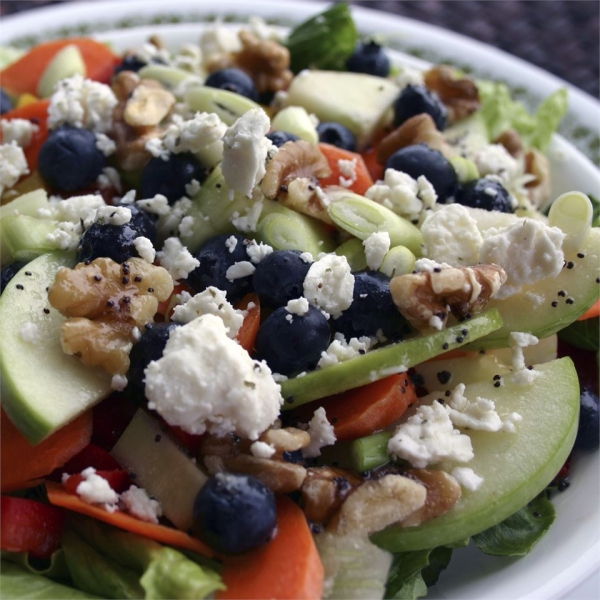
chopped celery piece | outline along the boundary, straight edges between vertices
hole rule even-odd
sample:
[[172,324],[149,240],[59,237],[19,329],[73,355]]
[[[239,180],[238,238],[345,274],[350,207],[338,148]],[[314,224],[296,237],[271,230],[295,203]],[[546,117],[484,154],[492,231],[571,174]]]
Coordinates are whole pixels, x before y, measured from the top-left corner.
[[190,110],[201,112],[216,113],[223,122],[230,126],[240,117],[248,111],[254,108],[260,108],[260,105],[245,97],[239,94],[225,90],[203,86],[194,86],[187,90],[184,95],[185,101]]
[[284,401],[283,410],[289,410],[306,403],[364,385],[396,373],[407,371],[409,368],[445,352],[454,349],[494,331],[502,326],[502,320],[497,310],[491,310],[447,329],[393,344],[370,351],[358,357],[284,381],[281,385]]
[[351,441],[350,450],[351,459],[353,468],[362,473],[380,466],[389,462],[390,456],[387,451],[388,442],[392,435],[391,432],[385,431]]
[[563,245],[563,250],[573,251],[577,251],[584,245],[588,238],[592,225],[593,207],[589,197],[580,192],[568,192],[558,197],[551,205],[548,217],[550,226],[555,226],[561,229],[566,235]]
[[57,225],[55,221],[37,219],[26,215],[8,215],[0,220],[0,234],[7,248],[14,260],[29,261],[38,256],[56,249],[56,244],[49,240],[49,235],[55,230]]
[[347,259],[352,271],[366,270],[367,266],[366,258],[364,248],[362,241],[356,238],[351,238],[336,248],[335,253],[341,256],[345,256]]
[[153,63],[147,65],[138,71],[138,75],[143,79],[151,79],[159,81],[164,87],[177,94],[182,89],[181,84],[185,82],[190,85],[194,82],[194,85],[201,85],[201,79],[188,71],[170,66]]
[[397,246],[390,249],[385,256],[379,270],[391,278],[402,275],[411,273],[413,271],[416,259],[414,253],[404,246]]

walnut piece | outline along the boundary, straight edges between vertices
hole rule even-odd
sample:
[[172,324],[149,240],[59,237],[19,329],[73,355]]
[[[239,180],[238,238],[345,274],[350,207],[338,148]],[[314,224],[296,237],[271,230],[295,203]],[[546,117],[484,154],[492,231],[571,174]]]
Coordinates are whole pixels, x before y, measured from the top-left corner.
[[83,362],[91,366],[99,366],[110,374],[125,374],[129,366],[129,353],[133,340],[133,329],[142,327],[153,320],[159,303],[168,299],[173,290],[173,281],[166,270],[152,265],[141,259],[133,258],[121,265],[108,258],[99,258],[88,264],[80,263],[73,269],[63,268],[58,271],[55,281],[48,294],[50,304],[68,318],[61,328],[61,343],[65,353],[81,355]]
[[406,476],[423,484],[427,490],[427,494],[425,502],[423,506],[412,513],[405,519],[401,521],[401,525],[406,527],[419,525],[424,522],[445,513],[453,507],[458,501],[462,494],[462,490],[456,479],[447,473],[440,470],[415,469],[406,471]]
[[262,40],[247,30],[243,30],[238,33],[243,49],[234,56],[234,62],[236,66],[248,73],[255,83],[259,93],[268,92],[275,92],[287,89],[293,77],[293,72],[289,69],[290,61],[290,53],[286,47],[272,40]]
[[437,128],[432,118],[429,114],[423,113],[411,117],[382,139],[377,151],[377,162],[384,165],[391,156],[397,151],[405,147],[422,143],[426,144],[430,147],[446,154],[450,152],[444,136]]
[[445,327],[449,316],[448,309],[456,318],[464,318],[481,311],[490,298],[494,296],[506,280],[506,273],[501,267],[492,264],[458,268],[442,268],[438,271],[413,273],[399,276],[391,279],[390,288],[394,302],[404,317],[416,328],[421,330],[432,327],[441,328]]
[[425,504],[427,493],[425,486],[407,477],[391,474],[376,480],[367,481],[350,494],[328,526],[328,530],[341,534],[353,532],[363,532],[367,534],[382,530],[389,525],[402,521]]
[[361,479],[352,473],[335,468],[325,467],[308,468],[306,477],[301,488],[301,504],[307,519],[314,523],[326,523],[333,517],[349,494],[357,488],[362,483]]
[[175,105],[176,100],[174,95],[163,87],[159,82],[147,79],[142,79],[134,89],[126,102],[123,114],[124,121],[129,125],[133,127],[153,127],[159,125],[167,116]]
[[498,136],[493,142],[495,144],[500,144],[508,151],[510,155],[516,158],[520,157],[523,152],[523,145],[519,133],[513,129],[508,129]]
[[293,452],[301,449],[309,445],[310,441],[310,435],[305,431],[292,427],[276,429],[272,428],[263,433],[259,439],[275,448],[277,454],[280,455],[284,452]]
[[327,177],[332,173],[327,160],[316,145],[303,140],[286,142],[268,163],[265,175],[261,183],[261,190],[267,199],[276,199],[282,204],[297,211],[331,224],[326,208],[326,202],[322,193],[318,191],[319,183],[317,179]]
[[427,88],[437,93],[443,103],[447,108],[450,123],[454,123],[467,117],[479,109],[481,105],[479,97],[478,89],[473,79],[466,77],[458,78],[454,69],[446,65],[442,65],[434,68],[424,73],[424,82]]
[[525,172],[535,176],[535,179],[525,185],[526,190],[529,198],[534,207],[541,209],[545,208],[550,198],[550,166],[547,157],[537,149],[534,148],[525,154]]

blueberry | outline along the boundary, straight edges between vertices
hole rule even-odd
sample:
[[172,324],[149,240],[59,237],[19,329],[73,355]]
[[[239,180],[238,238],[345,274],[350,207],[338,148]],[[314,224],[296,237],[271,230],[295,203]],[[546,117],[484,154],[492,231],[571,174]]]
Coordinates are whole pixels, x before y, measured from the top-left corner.
[[114,72],[115,75],[123,71],[130,71],[137,72],[148,64],[147,62],[140,59],[135,55],[127,55],[120,64],[115,67]]
[[275,146],[280,147],[284,144],[289,141],[296,141],[300,139],[297,135],[284,131],[276,130],[269,132],[266,136]]
[[12,279],[27,263],[18,261],[4,267],[0,272],[0,295]]
[[347,338],[366,336],[376,336],[380,330],[388,340],[393,341],[401,339],[410,329],[395,305],[392,298],[389,286],[389,278],[383,273],[376,271],[361,271],[354,274],[355,279],[352,304],[338,318],[333,321],[333,327]]
[[347,61],[346,66],[347,70],[352,72],[368,74],[381,77],[388,77],[390,70],[390,60],[380,45],[371,40],[367,42],[358,42],[354,52]]
[[259,97],[257,89],[251,77],[241,70],[236,68],[225,68],[211,73],[205,82],[205,86],[221,89],[239,94],[252,100],[258,103]]
[[447,123],[447,109],[436,94],[430,91],[424,85],[408,85],[402,91],[394,103],[394,125],[397,127],[412,117],[421,114],[426,113],[431,116],[438,130],[443,131]]
[[308,312],[303,315],[294,314],[287,311],[285,307],[278,308],[266,318],[259,328],[256,340],[256,346],[257,356],[267,362],[272,371],[288,376],[293,375],[316,368],[322,352],[326,350],[330,341],[330,328],[326,317],[316,308],[309,306]]
[[592,450],[596,448],[600,445],[600,430],[599,407],[599,397],[592,389],[585,387],[581,390],[580,403],[579,428],[575,443],[575,447],[585,450]]
[[[227,293],[227,298],[230,302],[241,299],[244,295],[252,291],[252,275],[229,280],[226,275],[229,268],[236,263],[250,260],[246,251],[247,241],[243,236],[239,235],[230,236],[225,234],[208,240],[195,255],[201,264],[188,276],[188,283],[196,292],[200,292],[211,286],[217,287]],[[235,240],[235,244],[228,240]]]
[[94,223],[84,232],[79,243],[77,251],[77,256],[78,262],[92,261],[100,257],[105,257],[110,258],[118,263],[122,263],[133,256],[138,255],[134,245],[134,241],[140,234],[138,230],[129,223],[122,225],[117,225],[98,223]]
[[356,139],[353,133],[348,128],[341,124],[336,122],[321,122],[317,128],[320,142],[330,144],[345,150],[354,151],[356,150]]
[[130,223],[139,232],[139,236],[143,236],[149,239],[154,245],[156,241],[156,221],[155,216],[150,213],[145,211],[135,204],[119,205],[129,209],[131,211],[132,215]]
[[39,156],[39,170],[44,181],[57,191],[74,191],[83,189],[94,183],[106,165],[107,161],[105,156],[96,146],[96,137],[92,131],[64,125],[51,132],[48,138],[42,147]]
[[13,107],[10,98],[6,92],[0,87],[0,115],[10,111]]
[[128,383],[134,389],[143,393],[144,387],[144,372],[150,362],[161,358],[170,333],[180,325],[174,321],[167,323],[161,323],[147,324],[139,340],[134,344],[129,356],[130,360],[130,366],[127,375]]
[[303,294],[303,283],[311,264],[301,258],[301,253],[296,250],[280,250],[267,255],[256,267],[253,277],[253,283],[254,291],[259,295],[261,302],[267,306],[276,307],[285,306],[289,300],[300,298]]
[[194,178],[201,183],[206,178],[207,169],[203,167],[192,153],[182,153],[178,154],[170,154],[167,160],[157,157],[151,159],[142,172],[141,185],[141,198],[152,198],[158,194],[164,195],[171,205],[186,195],[186,187]]
[[479,208],[490,211],[494,210],[507,213],[513,213],[514,211],[509,192],[497,181],[487,178],[483,178],[476,180],[470,181],[459,188],[456,194],[456,202],[469,207]]
[[193,509],[194,523],[193,530],[216,550],[231,554],[241,553],[265,544],[270,540],[275,530],[277,513],[275,494],[256,477],[249,475],[226,473],[220,473],[209,479],[197,494]]
[[385,165],[385,169],[391,168],[405,173],[416,179],[422,175],[432,184],[438,196],[438,202],[443,203],[453,196],[458,186],[458,181],[456,173],[451,163],[438,151],[431,148],[425,144],[418,144],[402,148],[390,156]]

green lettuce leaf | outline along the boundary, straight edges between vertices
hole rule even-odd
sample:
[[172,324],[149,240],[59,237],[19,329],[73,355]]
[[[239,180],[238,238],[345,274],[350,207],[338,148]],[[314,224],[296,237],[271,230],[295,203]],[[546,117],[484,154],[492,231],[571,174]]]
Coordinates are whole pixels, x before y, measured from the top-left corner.
[[545,534],[555,520],[555,511],[553,503],[543,494],[518,511],[500,523],[474,536],[473,540],[477,547],[487,554],[502,556],[521,556],[527,554],[532,548]]
[[481,102],[481,115],[487,126],[490,139],[495,139],[503,132],[512,128],[519,133],[526,149],[534,147],[541,151],[546,152],[552,136],[557,130],[567,110],[567,90],[562,88],[550,95],[538,108],[535,114],[530,114],[521,103],[512,99],[508,86],[504,83],[482,80],[477,81]]
[[2,551],[1,554],[2,559],[13,563],[28,571],[37,575],[42,575],[53,579],[68,580],[70,579],[69,571],[66,564],[63,550],[59,549],[53,553],[50,558],[39,558],[32,556],[27,552],[14,552]]
[[3,559],[0,568],[0,587],[3,600],[21,599],[26,598],[30,600],[55,600],[59,598],[63,600],[76,600],[97,599],[98,597],[53,581],[43,576],[35,574]]
[[578,348],[597,352],[600,348],[600,330],[598,318],[592,318],[581,321],[575,321],[558,333],[559,338]]
[[343,2],[334,5],[322,13],[311,18],[295,27],[289,34],[286,44],[290,52],[291,69],[295,74],[306,68],[314,68],[328,70],[343,70],[347,60],[353,52],[358,40],[358,33],[350,10],[347,4]]

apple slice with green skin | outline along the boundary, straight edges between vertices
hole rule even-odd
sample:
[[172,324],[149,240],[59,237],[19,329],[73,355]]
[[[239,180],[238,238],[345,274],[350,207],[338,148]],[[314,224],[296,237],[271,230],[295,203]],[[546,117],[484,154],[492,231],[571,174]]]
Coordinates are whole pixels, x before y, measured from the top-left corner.
[[[511,376],[505,377],[503,386],[496,388],[490,380],[466,386],[465,395],[473,402],[477,396],[494,400],[497,411],[501,416],[516,412],[522,416],[522,421],[516,424],[516,432],[499,432],[469,431],[473,446],[474,458],[465,465],[485,480],[476,491],[463,490],[463,496],[450,511],[417,527],[392,526],[372,536],[372,541],[384,549],[394,552],[419,550],[447,544],[469,537],[498,523],[517,511],[542,491],[550,482],[563,465],[571,450],[577,433],[579,412],[579,387],[577,374],[570,358],[563,358],[534,367],[543,374],[537,378],[534,384],[525,386],[513,384]],[[449,471],[458,464],[447,463],[436,467]]]
[[[106,396],[111,392],[111,377],[99,370],[84,365],[78,357],[65,354],[61,349],[60,330],[65,318],[49,305],[47,288],[53,284],[57,270],[61,267],[73,265],[73,256],[65,253],[48,253],[37,258],[26,265],[10,282],[0,297],[0,370],[2,385],[2,406],[15,425],[31,443],[36,444],[69,422]],[[34,331],[28,342],[24,327]]]
[[306,403],[364,385],[396,373],[403,372],[416,365],[447,351],[460,347],[470,341],[493,331],[503,325],[497,310],[491,310],[464,322],[444,330],[386,346],[349,360],[284,381],[281,385],[284,401],[283,410],[289,410]]
[[510,333],[514,331],[531,333],[540,339],[551,335],[562,329],[580,317],[598,300],[600,292],[600,228],[592,228],[586,243],[578,251],[565,252],[565,265],[557,277],[544,279],[532,285],[525,286],[520,293],[502,300],[492,300],[487,304],[487,308],[497,307],[504,321],[504,326],[484,337],[477,340],[469,349],[475,350],[508,346]]

